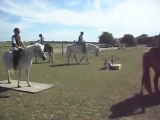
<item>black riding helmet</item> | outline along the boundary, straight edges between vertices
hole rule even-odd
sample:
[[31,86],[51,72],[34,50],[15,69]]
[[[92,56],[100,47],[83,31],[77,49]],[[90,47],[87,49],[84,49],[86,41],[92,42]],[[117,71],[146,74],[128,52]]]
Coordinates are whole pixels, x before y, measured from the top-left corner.
[[14,32],[20,32],[19,28],[14,28]]
[[39,37],[42,37],[42,34],[39,34]]
[[84,32],[81,32],[81,34],[84,34]]

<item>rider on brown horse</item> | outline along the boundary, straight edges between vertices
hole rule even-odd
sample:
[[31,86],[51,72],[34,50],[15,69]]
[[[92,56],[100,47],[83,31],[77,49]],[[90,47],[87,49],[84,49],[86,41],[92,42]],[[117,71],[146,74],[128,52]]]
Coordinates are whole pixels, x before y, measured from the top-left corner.
[[40,39],[39,42],[39,43],[43,45],[44,43],[44,36],[43,38],[42,34],[39,34]]

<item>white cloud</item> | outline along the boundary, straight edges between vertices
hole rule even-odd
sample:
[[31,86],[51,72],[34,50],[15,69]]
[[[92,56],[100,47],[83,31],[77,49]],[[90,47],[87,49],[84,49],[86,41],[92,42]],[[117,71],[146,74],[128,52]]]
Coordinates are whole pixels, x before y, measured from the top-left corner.
[[101,0],[94,0],[93,3],[94,6],[96,10],[99,10],[97,11],[101,10]]
[[[27,29],[32,27],[33,25],[34,24],[23,21],[22,22],[13,24],[14,23],[6,23],[2,21],[0,21],[1,28],[0,29],[1,36],[0,39],[1,37],[0,41],[1,39],[3,41],[8,40],[6,41],[11,40],[11,36],[13,35],[13,29],[17,27],[21,30],[20,31],[25,31]],[[24,33],[25,32],[22,32],[21,36],[22,35],[23,37]]]
[[[43,3],[43,1],[31,1],[34,3],[23,6],[15,3],[13,2],[15,1],[6,1],[8,0],[4,1],[6,5],[4,6],[0,5],[1,10],[13,15],[20,16],[23,21],[26,21],[25,24],[28,22],[31,23],[38,23],[49,24],[56,23],[69,26],[70,27],[74,26],[75,27],[92,27],[99,31],[106,31],[111,32],[117,37],[122,37],[123,35],[124,34],[129,33],[135,35],[144,34],[142,33],[151,34],[159,34],[160,28],[160,16],[159,12],[160,10],[159,5],[160,7],[160,1],[158,0],[121,0],[111,0],[113,1],[109,0],[108,1],[104,0],[97,0],[91,1],[89,0],[86,5],[86,11],[75,11],[68,9],[64,9],[56,7],[57,6],[50,7]],[[72,5],[76,5],[80,3],[80,0],[71,0],[68,4]],[[71,35],[70,32],[65,32],[68,33],[64,35],[68,36]],[[104,5],[106,5],[106,8],[104,8]],[[89,8],[95,8],[93,9],[87,9]],[[59,35],[58,33],[55,34]],[[89,6],[94,6],[92,7]]]
[[66,2],[69,6],[73,6],[79,4],[81,0],[66,0]]

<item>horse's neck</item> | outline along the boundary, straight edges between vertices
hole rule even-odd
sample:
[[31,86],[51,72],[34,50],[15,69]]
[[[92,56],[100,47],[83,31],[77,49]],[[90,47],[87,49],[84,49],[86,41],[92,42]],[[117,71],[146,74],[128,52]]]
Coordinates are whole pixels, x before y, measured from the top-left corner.
[[30,46],[29,48],[28,46],[25,50],[25,54],[26,54],[28,58],[32,59],[35,54],[35,51],[34,46]]
[[92,50],[97,50],[97,46],[96,46],[92,44],[89,43],[86,45],[89,51]]

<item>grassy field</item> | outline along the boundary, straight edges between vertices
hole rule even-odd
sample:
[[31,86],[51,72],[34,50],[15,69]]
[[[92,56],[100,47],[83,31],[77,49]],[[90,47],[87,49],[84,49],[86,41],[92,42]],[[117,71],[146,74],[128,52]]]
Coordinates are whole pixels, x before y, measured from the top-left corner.
[[[31,70],[30,76],[31,81],[53,84],[56,86],[50,89],[34,94],[19,92],[0,88],[0,120],[106,120],[110,119],[131,120],[158,120],[160,117],[160,111],[159,107],[160,101],[155,95],[135,96],[135,93],[139,92],[141,80],[142,72],[142,55],[145,48],[143,47],[134,47],[129,49],[111,50],[107,50],[100,53],[99,57],[95,57],[94,55],[90,55],[91,64],[86,64],[86,61],[84,61],[79,65],[67,65],[67,61],[65,57],[60,54],[55,54],[55,61],[53,64],[44,62],[41,62],[41,64],[33,64]],[[117,57],[116,62],[122,64],[122,69],[117,71],[98,70],[102,67],[104,59],[106,55],[110,56],[113,55]],[[7,79],[5,71],[1,59],[0,60],[0,80]],[[0,57],[2,58],[2,53],[6,48],[0,47]],[[141,112],[143,107],[146,111]],[[15,75],[14,79],[18,78]]]

